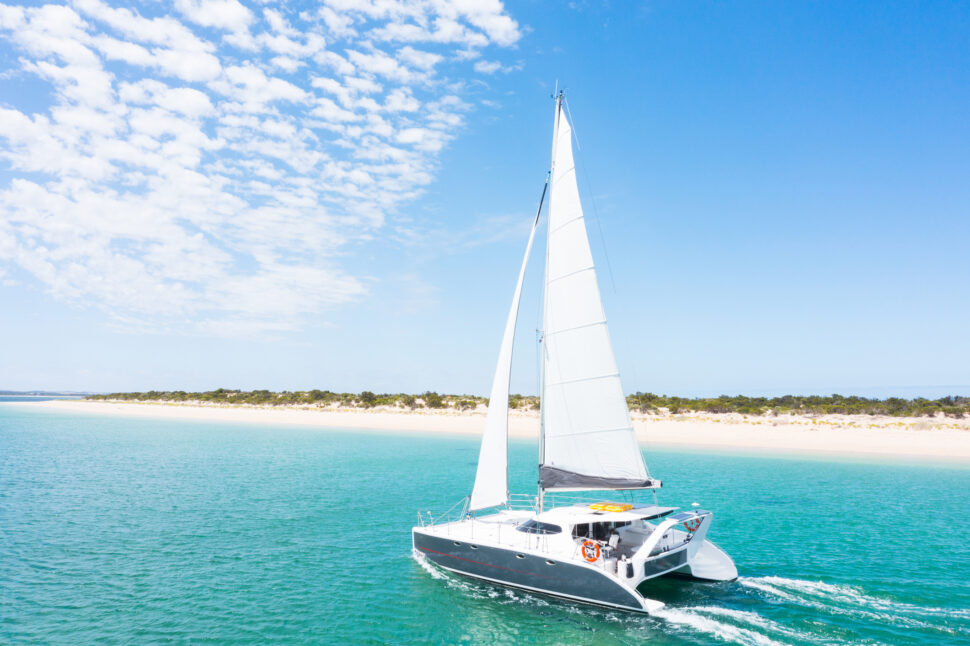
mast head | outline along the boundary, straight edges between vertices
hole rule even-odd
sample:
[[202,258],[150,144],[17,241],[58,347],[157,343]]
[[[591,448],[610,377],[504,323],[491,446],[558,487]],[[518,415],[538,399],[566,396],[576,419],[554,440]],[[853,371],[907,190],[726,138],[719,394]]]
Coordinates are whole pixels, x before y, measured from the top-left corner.
[[557,79],[554,92],[550,97],[556,100],[558,104],[561,104],[565,97],[565,89],[563,86],[560,90]]

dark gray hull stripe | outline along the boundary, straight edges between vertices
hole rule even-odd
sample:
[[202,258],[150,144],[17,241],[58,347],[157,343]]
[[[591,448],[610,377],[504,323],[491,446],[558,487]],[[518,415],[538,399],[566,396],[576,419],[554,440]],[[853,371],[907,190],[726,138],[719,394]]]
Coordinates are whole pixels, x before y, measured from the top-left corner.
[[546,556],[517,552],[509,549],[480,545],[414,532],[414,547],[436,565],[457,573],[512,587],[608,607],[622,608],[645,612],[637,593],[610,578],[603,572],[568,562],[548,560]]
[[492,568],[503,570],[519,574],[555,580],[563,580],[558,577],[543,575],[501,566],[474,560],[438,551],[421,546],[418,547],[423,551],[429,553],[433,553],[442,556]]
[[582,597],[578,597],[554,592],[552,591],[520,585],[513,584],[505,581],[472,574],[439,564],[438,565],[442,568],[460,576],[487,582],[522,591],[542,596],[546,596],[558,599],[579,602],[599,607],[634,612],[639,612],[649,614],[645,609],[631,606],[612,604]]

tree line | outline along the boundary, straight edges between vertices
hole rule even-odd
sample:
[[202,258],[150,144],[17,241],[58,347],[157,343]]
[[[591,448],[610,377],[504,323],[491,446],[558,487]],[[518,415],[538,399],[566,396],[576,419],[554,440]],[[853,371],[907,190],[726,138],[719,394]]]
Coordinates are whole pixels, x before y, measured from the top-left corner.
[[216,390],[201,392],[173,391],[155,391],[101,394],[85,397],[92,400],[185,402],[271,406],[306,405],[327,406],[336,405],[344,407],[371,408],[378,406],[396,406],[409,409],[422,408],[438,409],[449,408],[468,410],[476,408],[479,403],[487,403],[487,399],[474,396],[456,395],[443,395],[430,391],[418,395],[404,394],[378,394],[368,391],[357,393],[340,393],[327,390],[291,391],[276,392],[267,390],[246,391],[220,388]]
[[672,414],[692,412],[723,413],[737,413],[751,415],[776,414],[806,414],[811,415],[834,414],[861,415],[880,415],[906,417],[933,416],[941,413],[951,417],[962,417],[970,413],[970,396],[950,396],[932,400],[923,398],[907,399],[893,397],[882,399],[838,395],[820,396],[803,396],[787,395],[773,398],[723,395],[713,398],[687,398],[639,392],[626,398],[630,409],[646,413],[657,412],[664,409]]
[[[834,394],[829,396],[800,396],[788,395],[773,398],[723,395],[713,398],[688,398],[639,392],[627,397],[627,404],[632,411],[657,414],[662,413],[679,414],[691,412],[722,413],[738,413],[748,415],[781,414],[833,414],[907,416],[932,416],[940,414],[958,418],[970,414],[970,397],[950,396],[932,400],[923,398],[907,399],[894,397],[879,399]],[[445,395],[430,391],[420,394],[378,394],[368,391],[357,393],[340,393],[326,390],[290,391],[277,392],[266,390],[245,391],[222,388],[207,392],[157,391],[87,395],[90,400],[197,402],[267,406],[305,405],[368,408],[387,406],[409,409],[443,409],[474,410],[480,405],[487,405],[489,399],[472,395]],[[509,408],[521,410],[539,410],[539,397],[511,394],[509,400]]]

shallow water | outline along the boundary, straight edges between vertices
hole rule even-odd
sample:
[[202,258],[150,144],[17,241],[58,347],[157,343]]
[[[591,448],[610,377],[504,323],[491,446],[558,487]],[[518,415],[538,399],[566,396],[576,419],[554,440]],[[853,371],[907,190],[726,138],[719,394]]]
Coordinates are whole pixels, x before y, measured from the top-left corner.
[[[412,556],[409,533],[418,509],[444,510],[470,491],[477,455],[476,439],[82,416],[0,404],[0,643],[176,642],[237,643],[401,643],[706,644],[712,642],[747,644],[932,644],[970,642],[970,468],[841,462],[648,451],[651,472],[664,480],[661,503],[684,506],[696,501],[716,513],[710,537],[735,558],[742,576],[736,583],[709,585],[659,581],[653,596],[669,604],[658,616],[644,616],[568,604],[461,579],[434,569]],[[514,490],[529,491],[534,478],[535,448],[527,443],[512,443]]]

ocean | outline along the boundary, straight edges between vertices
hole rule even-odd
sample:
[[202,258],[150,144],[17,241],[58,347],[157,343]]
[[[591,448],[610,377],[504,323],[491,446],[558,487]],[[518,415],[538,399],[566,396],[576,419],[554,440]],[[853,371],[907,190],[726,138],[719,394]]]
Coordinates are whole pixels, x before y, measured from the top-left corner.
[[[565,603],[466,580],[434,569],[411,555],[410,532],[419,510],[443,511],[470,492],[479,444],[475,438],[136,419],[69,414],[17,405],[0,405],[0,644],[175,643],[236,644],[430,643],[441,644],[970,644],[970,468],[912,463],[841,461],[645,450],[651,474],[664,480],[660,503],[688,507],[695,501],[716,514],[709,537],[735,558],[741,578],[722,585],[659,581],[652,596],[668,604],[658,615],[646,616]],[[535,444],[512,442],[513,491],[530,492],[535,478]]]

